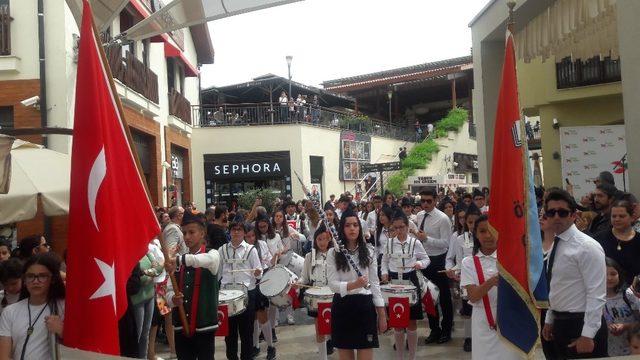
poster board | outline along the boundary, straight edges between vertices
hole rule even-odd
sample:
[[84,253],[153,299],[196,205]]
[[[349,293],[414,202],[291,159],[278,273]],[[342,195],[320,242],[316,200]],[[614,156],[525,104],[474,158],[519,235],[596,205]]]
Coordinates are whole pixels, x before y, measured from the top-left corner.
[[616,173],[616,162],[621,160],[626,153],[626,149],[624,125],[609,125],[603,126],[560,127],[560,136],[563,188],[567,187],[566,178],[573,186],[574,196],[577,200],[595,189],[594,181],[601,171],[610,171],[614,176],[616,185],[619,189],[623,189],[623,173]]
[[371,155],[371,136],[350,131],[342,131],[340,138],[340,167],[339,172],[340,176],[340,180],[361,180],[366,174],[362,173],[360,169],[361,165],[365,163],[370,163]]

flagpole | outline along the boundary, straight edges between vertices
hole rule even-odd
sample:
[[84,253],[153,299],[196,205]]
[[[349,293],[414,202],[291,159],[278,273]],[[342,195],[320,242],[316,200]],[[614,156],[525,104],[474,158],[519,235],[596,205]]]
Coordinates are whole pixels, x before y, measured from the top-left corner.
[[[121,122],[129,147],[130,151],[134,154],[133,158],[142,184],[147,196],[150,205],[151,203],[150,192],[144,178],[137,151],[133,145],[133,140],[126,120],[124,114],[123,108],[119,97],[117,91],[111,70],[105,54],[99,34],[94,21],[92,19],[91,23],[95,40],[102,63],[106,73],[109,84],[119,116],[118,117]],[[189,337],[189,327],[186,317],[186,313],[183,305],[178,305],[177,307],[184,334]],[[169,252],[167,248],[165,240],[160,230],[159,238],[163,255],[168,260]],[[176,294],[180,293],[177,281],[173,272],[167,271],[168,275]],[[165,261],[165,270],[168,266],[169,261]]]

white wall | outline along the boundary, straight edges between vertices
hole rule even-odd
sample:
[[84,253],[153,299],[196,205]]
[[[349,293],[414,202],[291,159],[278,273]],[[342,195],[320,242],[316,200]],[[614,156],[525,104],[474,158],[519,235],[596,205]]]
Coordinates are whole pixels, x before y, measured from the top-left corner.
[[[298,171],[307,187],[310,183],[310,156],[318,156],[323,157],[323,167],[324,171],[323,180],[323,197],[333,194],[340,194],[346,190],[352,191],[355,183],[351,181],[339,181],[340,131],[304,125],[269,125],[265,126],[204,128],[197,128],[192,131],[192,165],[193,199],[198,206],[204,206],[205,202],[204,169],[204,154],[242,153],[249,152],[290,151],[292,175],[292,194],[294,199],[302,199],[304,194],[293,172]],[[411,147],[412,143],[384,138],[372,137],[371,142],[371,158],[373,162],[377,160],[396,156],[401,146]]]

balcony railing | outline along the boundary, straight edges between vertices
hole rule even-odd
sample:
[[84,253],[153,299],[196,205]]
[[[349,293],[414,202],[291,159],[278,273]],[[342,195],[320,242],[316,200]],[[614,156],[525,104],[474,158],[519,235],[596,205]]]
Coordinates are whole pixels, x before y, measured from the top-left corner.
[[184,122],[190,125],[192,124],[191,113],[191,104],[182,94],[178,92],[174,89],[170,89],[169,96],[169,114],[174,116],[180,119]]
[[158,86],[158,76],[132,54],[128,51],[123,59],[122,56],[122,47],[118,44],[111,44],[104,47],[107,59],[114,77],[119,80],[125,85],[143,96],[149,100],[157,104],[159,103]]
[[249,104],[229,104],[192,106],[192,113],[194,120],[194,126],[203,127],[234,126],[291,124],[302,124],[337,129],[357,131],[371,135],[410,141],[415,141],[415,131],[411,129],[369,119],[369,118],[318,106],[310,105],[296,106],[291,112],[289,106],[282,106],[278,103],[253,103]]
[[612,60],[609,56],[601,60],[599,56],[583,61],[579,60],[573,61],[570,57],[564,58],[561,62],[556,64],[557,84],[557,89],[562,89],[607,83],[621,81],[621,77],[620,60]]
[[11,55],[11,45],[10,24],[13,18],[11,18],[8,5],[0,5],[0,55]]

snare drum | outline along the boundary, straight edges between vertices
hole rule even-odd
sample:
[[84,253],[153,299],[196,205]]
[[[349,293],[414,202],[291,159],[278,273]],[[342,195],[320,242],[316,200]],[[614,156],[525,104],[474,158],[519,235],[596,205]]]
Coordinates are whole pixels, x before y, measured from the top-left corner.
[[328,286],[323,286],[316,288],[310,288],[305,291],[304,297],[304,301],[305,305],[310,312],[318,312],[318,303],[332,303],[334,293],[331,290]]
[[414,285],[392,284],[385,284],[379,286],[386,305],[389,303],[389,298],[393,297],[396,298],[409,298],[409,305],[414,305],[418,302],[417,293],[417,289]]
[[421,293],[419,294],[421,299],[424,297],[428,289],[434,303],[434,305],[437,304],[439,297],[439,290],[437,286],[432,282],[425,277],[420,271],[416,271],[418,279],[420,285]]
[[219,293],[219,305],[227,305],[228,312],[228,316],[231,317],[238,315],[242,313],[246,310],[248,299],[246,295],[241,290],[229,289],[221,289]]
[[298,254],[294,252],[292,252],[288,263],[286,267],[299,277],[301,276],[304,266],[304,257],[303,257]]
[[260,284],[260,292],[269,299],[272,304],[279,307],[286,307],[292,304],[292,300],[288,294],[291,289],[292,283],[298,281],[298,276],[293,273],[292,271],[281,265],[276,265],[265,273]]

